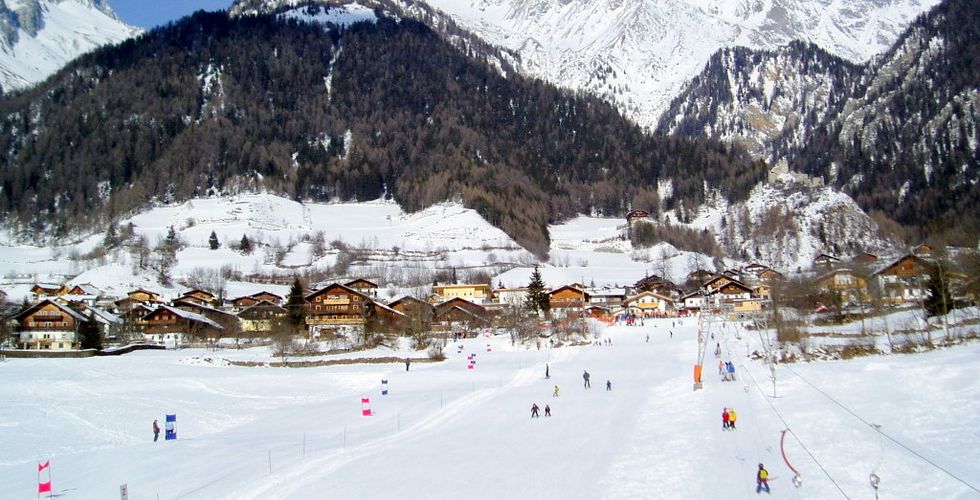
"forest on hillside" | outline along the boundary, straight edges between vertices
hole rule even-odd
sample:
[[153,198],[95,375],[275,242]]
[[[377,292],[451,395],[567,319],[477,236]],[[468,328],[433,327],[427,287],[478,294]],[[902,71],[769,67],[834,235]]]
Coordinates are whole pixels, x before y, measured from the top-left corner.
[[[358,23],[345,30],[266,16],[229,17],[224,13],[200,13],[80,58],[39,86],[0,98],[0,210],[20,236],[38,240],[101,227],[150,203],[169,203],[197,196],[263,190],[282,193],[299,200],[368,200],[389,196],[410,212],[447,199],[460,199],[531,251],[544,256],[548,248],[547,224],[582,213],[621,215],[635,205],[656,211],[678,209],[682,219],[704,199],[706,187],[719,189],[732,200],[741,199],[763,178],[765,167],[737,148],[707,139],[689,139],[647,134],[598,98],[566,91],[495,68],[485,53],[457,49],[420,22],[380,18],[377,23]],[[671,188],[658,193],[658,182]]]

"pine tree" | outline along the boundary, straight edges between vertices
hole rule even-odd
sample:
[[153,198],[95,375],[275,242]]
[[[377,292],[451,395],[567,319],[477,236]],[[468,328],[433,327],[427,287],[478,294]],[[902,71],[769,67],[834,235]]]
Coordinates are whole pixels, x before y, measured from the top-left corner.
[[220,244],[217,236],[215,232],[213,231],[212,231],[209,238],[209,246],[211,250],[217,250],[220,246]]
[[88,318],[80,324],[78,331],[78,335],[81,349],[102,349],[102,338],[99,326],[94,317],[94,313],[90,313]]
[[167,246],[175,251],[178,247],[179,243],[177,235],[174,226],[169,226],[168,232],[165,241]]
[[549,297],[537,265],[532,274],[528,289],[525,305],[527,309],[533,312],[543,312],[547,313],[550,309]]
[[930,269],[927,285],[927,295],[924,301],[924,307],[928,316],[939,316],[947,314],[952,307],[953,302],[949,288],[949,277],[943,263],[940,261]]
[[108,249],[112,249],[116,247],[119,243],[119,238],[117,228],[114,223],[110,223],[106,231],[105,236],[103,242],[103,246]]
[[253,248],[251,242],[246,235],[243,234],[242,238],[240,242],[240,250],[245,254],[251,254]]
[[306,304],[303,284],[297,276],[294,280],[287,298],[286,308],[288,312],[288,319],[294,333],[298,332],[301,328],[305,326],[306,312]]

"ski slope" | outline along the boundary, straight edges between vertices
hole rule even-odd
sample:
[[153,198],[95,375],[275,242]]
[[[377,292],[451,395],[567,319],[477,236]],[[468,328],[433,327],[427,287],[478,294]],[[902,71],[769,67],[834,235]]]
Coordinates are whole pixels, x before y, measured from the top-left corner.
[[[602,334],[612,345],[530,349],[512,346],[506,337],[466,339],[461,352],[450,342],[445,363],[380,364],[281,369],[228,366],[224,359],[269,359],[268,349],[147,351],[122,356],[79,360],[9,360],[0,364],[0,498],[34,498],[38,458],[51,459],[54,491],[66,499],[115,499],[125,483],[132,498],[188,499],[347,498],[505,499],[755,498],[755,470],[761,461],[770,472],[773,498],[875,498],[867,477],[874,470],[881,478],[881,498],[977,498],[978,493],[902,449],[817,391],[815,386],[907,446],[976,486],[980,475],[976,428],[980,427],[980,384],[974,368],[980,345],[974,343],[926,353],[777,367],[777,398],[772,398],[768,367],[745,356],[759,347],[758,338],[731,323],[710,331],[737,368],[738,382],[720,382],[716,376],[718,359],[708,354],[704,390],[692,391],[692,368],[697,351],[695,320],[647,320],[644,327],[609,326]],[[151,421],[176,412],[178,440],[152,442]],[[786,453],[803,478],[803,488],[795,489],[780,455],[779,436],[787,423],[800,441],[787,437]],[[723,407],[736,408],[738,431],[722,432],[720,418]],[[551,404],[553,416],[530,419],[530,406]],[[360,396],[370,396],[375,416],[361,417]],[[422,356],[419,352],[380,350],[363,355]],[[592,373],[592,389],[583,389],[582,370]],[[476,353],[476,370],[466,370],[466,355]],[[380,380],[389,380],[390,395],[380,395]],[[551,380],[544,380],[545,363],[550,365]],[[560,385],[560,397],[552,397],[553,385]]]

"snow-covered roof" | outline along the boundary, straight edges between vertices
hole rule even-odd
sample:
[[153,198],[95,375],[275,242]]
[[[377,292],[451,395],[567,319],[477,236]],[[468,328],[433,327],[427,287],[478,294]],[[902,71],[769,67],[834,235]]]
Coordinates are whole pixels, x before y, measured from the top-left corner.
[[192,321],[203,323],[217,329],[223,329],[221,326],[212,320],[202,315],[179,309],[165,305],[160,305],[159,308],[148,314],[156,313],[157,311],[164,310],[172,313],[178,317]]
[[86,309],[86,313],[91,312],[94,316],[96,320],[102,323],[107,324],[120,324],[123,322],[121,318],[113,314],[101,309],[93,307],[89,307]]

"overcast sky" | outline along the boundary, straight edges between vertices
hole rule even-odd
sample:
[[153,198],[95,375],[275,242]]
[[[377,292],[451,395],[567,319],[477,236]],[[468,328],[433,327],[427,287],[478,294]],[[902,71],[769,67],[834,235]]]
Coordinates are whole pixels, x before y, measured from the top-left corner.
[[210,11],[227,9],[231,4],[233,0],[110,0],[110,4],[114,10],[123,21],[129,24],[144,28],[151,28],[188,15],[198,10],[206,10]]

